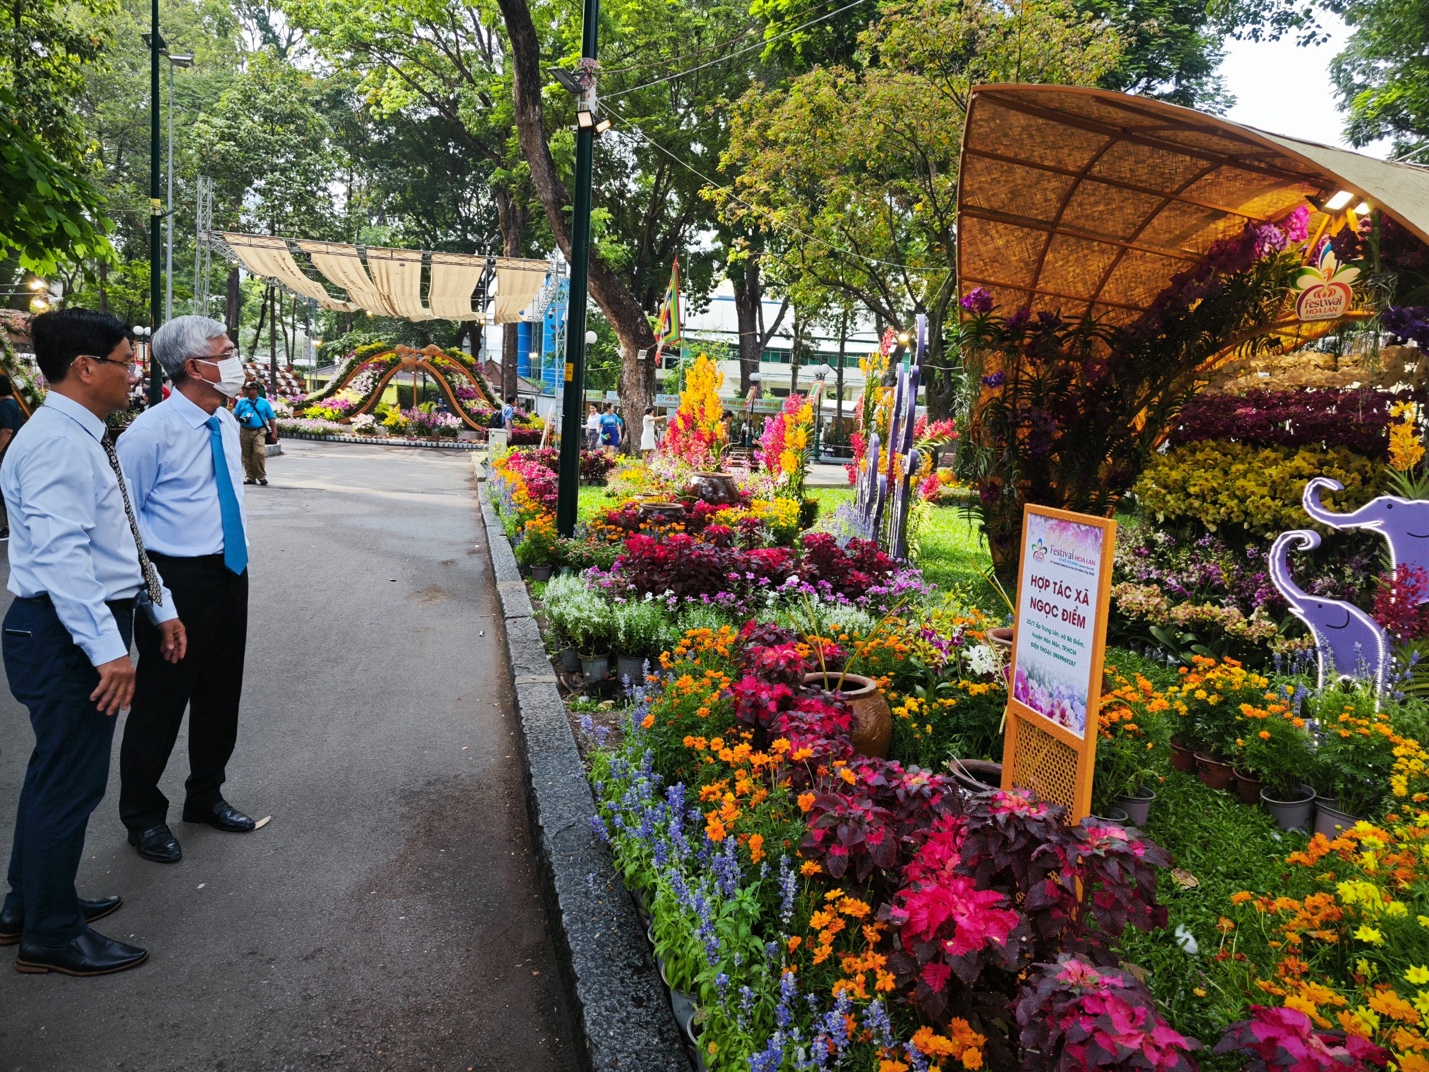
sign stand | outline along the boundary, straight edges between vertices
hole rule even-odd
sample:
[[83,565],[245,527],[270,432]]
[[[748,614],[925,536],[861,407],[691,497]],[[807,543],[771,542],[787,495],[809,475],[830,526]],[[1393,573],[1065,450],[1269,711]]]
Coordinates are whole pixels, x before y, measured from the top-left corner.
[[1076,823],[1090,812],[1116,521],[1029,504],[1025,508],[1001,787],[1029,789],[1045,801],[1066,806],[1070,823]]

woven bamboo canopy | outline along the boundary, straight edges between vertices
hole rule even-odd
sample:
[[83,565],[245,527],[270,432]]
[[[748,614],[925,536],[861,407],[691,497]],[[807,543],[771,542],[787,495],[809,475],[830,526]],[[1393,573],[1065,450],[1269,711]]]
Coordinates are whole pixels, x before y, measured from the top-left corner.
[[1311,208],[1310,236],[1334,232],[1362,202],[1377,208],[1429,243],[1429,170],[1271,134],[1185,108],[1107,91],[1078,87],[996,84],[973,88],[964,133],[958,197],[958,284],[962,295],[983,286],[1004,315],[1023,306],[1122,325],[1135,320],[1176,274],[1196,264],[1216,240],[1239,233],[1247,223],[1276,222],[1307,202]]

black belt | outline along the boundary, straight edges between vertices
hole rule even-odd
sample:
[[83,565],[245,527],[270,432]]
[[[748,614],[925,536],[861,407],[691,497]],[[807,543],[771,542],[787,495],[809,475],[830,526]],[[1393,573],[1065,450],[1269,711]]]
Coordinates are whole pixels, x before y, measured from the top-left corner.
[[211,568],[226,568],[223,553],[191,556],[177,556],[150,550],[146,551],[152,561],[173,562]]
[[[133,613],[137,600],[136,596],[123,599],[105,601],[105,605],[115,614]],[[16,596],[17,600],[40,606],[53,608],[53,601],[48,593],[42,593],[33,597]]]

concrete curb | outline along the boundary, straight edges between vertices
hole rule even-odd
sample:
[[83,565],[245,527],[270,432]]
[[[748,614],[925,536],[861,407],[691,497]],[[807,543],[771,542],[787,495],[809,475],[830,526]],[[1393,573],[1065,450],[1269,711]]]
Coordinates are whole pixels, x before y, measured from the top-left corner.
[[[690,1066],[665,988],[659,976],[630,897],[617,873],[608,847],[595,836],[590,821],[597,809],[525,586],[497,513],[481,488],[479,496],[503,617],[521,737],[521,753],[528,796],[528,812],[541,864],[548,909],[562,924],[557,943],[567,984],[585,1035],[590,1070],[689,1072]],[[479,482],[487,479],[484,464],[473,459]]]

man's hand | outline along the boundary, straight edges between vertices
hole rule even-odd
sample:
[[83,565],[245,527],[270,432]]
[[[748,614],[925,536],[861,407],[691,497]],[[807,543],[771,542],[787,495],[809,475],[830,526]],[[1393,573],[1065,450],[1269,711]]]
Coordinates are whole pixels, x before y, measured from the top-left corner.
[[97,705],[101,713],[111,717],[130,706],[135,688],[135,668],[127,655],[96,667],[101,679],[89,698]]
[[186,631],[181,621],[176,618],[157,625],[161,635],[160,650],[164,658],[171,663],[176,663],[185,657],[186,651]]

